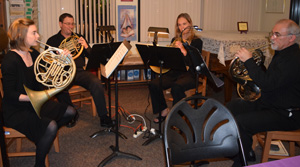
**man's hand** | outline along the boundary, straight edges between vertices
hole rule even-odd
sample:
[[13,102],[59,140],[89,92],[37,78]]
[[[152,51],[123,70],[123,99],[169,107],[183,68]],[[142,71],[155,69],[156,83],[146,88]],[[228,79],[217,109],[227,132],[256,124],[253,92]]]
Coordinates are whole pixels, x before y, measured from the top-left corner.
[[78,43],[80,43],[86,50],[88,48],[88,44],[86,42],[83,37],[81,37],[78,39]]
[[240,57],[238,58],[243,62],[247,61],[248,59],[252,58],[252,53],[250,53],[247,49],[243,48],[241,48],[235,55],[236,57]]

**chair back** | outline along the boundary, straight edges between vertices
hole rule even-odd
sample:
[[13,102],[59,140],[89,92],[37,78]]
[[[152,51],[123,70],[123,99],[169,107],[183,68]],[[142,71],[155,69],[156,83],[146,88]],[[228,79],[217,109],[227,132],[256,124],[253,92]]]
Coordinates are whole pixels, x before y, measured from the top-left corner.
[[[227,108],[217,101],[213,99],[207,99],[199,95],[193,95],[178,102],[171,110],[166,120],[164,131],[164,140],[167,164],[169,166],[186,162],[215,158],[233,157],[239,153],[240,149],[243,152],[241,145],[239,132],[235,121],[232,115]],[[197,109],[192,108],[192,106],[188,104],[188,101],[196,99],[204,101],[203,105]],[[246,164],[245,158],[244,160],[243,164]]]

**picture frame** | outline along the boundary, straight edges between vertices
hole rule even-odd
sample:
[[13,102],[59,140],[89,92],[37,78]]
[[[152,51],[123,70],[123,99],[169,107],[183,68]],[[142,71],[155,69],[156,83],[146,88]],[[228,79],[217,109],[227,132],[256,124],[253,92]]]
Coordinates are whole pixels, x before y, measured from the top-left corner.
[[116,0],[116,31],[117,41],[122,41],[125,39],[128,41],[138,41],[139,39],[139,0]]
[[237,22],[238,31],[241,33],[247,33],[248,31],[248,22]]
[[266,13],[284,13],[285,5],[285,0],[266,0]]

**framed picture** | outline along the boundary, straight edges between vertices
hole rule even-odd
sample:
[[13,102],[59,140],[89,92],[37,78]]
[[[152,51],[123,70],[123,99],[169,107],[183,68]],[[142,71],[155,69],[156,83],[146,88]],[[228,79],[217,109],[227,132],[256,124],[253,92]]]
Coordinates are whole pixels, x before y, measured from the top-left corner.
[[138,2],[140,0],[117,0],[116,3],[116,25],[117,41],[122,41],[125,39],[128,41],[138,41],[139,37],[139,18],[138,14],[139,9]]
[[238,31],[241,33],[244,33],[242,32],[247,33],[248,29],[248,22],[237,22]]
[[266,0],[266,12],[269,13],[284,13],[285,5],[285,0]]

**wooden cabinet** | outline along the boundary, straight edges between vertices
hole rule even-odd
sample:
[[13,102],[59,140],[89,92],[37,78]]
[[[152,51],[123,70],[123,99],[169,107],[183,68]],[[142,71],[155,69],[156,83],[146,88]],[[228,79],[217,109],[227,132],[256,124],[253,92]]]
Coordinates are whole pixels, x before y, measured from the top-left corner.
[[4,29],[5,31],[7,26],[6,23],[7,25],[6,18],[6,8],[5,6],[6,0],[0,0],[0,27]]

